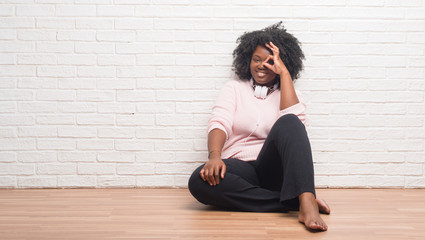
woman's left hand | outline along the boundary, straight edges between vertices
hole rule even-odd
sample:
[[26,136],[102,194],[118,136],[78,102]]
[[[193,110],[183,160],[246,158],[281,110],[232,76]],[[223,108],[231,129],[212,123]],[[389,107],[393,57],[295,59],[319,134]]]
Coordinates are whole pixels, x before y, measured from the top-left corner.
[[[286,67],[281,59],[279,55],[279,48],[271,42],[265,44],[273,53],[273,55],[269,55],[265,60],[263,64],[265,66],[272,71],[277,74],[280,75],[284,73],[288,73],[288,71]],[[268,63],[271,59],[273,62],[273,64]]]

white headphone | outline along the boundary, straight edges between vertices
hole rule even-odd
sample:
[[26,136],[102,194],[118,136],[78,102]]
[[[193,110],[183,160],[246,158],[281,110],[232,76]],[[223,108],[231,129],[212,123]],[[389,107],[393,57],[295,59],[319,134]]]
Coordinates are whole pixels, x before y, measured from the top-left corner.
[[254,82],[255,81],[251,78],[250,82],[252,87],[254,88],[254,96],[256,97],[264,100],[267,96],[268,94],[268,90],[271,90],[271,92],[277,89],[278,85],[277,83],[272,87],[274,88],[270,88],[266,86],[255,85]]

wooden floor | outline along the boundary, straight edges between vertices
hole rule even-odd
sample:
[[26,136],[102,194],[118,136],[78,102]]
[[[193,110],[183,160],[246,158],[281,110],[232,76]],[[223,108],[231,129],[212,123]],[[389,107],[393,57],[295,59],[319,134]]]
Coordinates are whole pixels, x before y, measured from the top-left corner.
[[332,209],[331,215],[322,215],[329,227],[328,232],[313,233],[306,230],[297,220],[297,212],[285,213],[254,213],[221,211],[198,203],[190,195],[187,189],[68,189],[4,190],[0,191],[0,239],[169,239],[314,239],[387,239],[425,239],[425,189],[362,189],[318,189],[318,196],[325,198]]

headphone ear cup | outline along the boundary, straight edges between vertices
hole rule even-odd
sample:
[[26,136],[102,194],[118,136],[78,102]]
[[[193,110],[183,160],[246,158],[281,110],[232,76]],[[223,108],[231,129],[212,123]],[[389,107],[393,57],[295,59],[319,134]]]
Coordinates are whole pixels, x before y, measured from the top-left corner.
[[254,95],[255,97],[260,98],[261,96],[261,86],[255,86]]
[[268,88],[264,86],[263,86],[261,90],[261,98],[264,99],[267,97]]

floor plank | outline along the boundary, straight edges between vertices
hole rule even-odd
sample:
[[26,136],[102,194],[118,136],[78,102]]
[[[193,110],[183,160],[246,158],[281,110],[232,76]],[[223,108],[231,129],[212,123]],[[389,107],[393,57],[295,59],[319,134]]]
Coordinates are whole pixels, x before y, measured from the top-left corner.
[[331,215],[321,215],[330,228],[327,232],[313,233],[306,230],[297,220],[297,212],[283,213],[254,213],[221,211],[198,203],[190,195],[187,189],[28,189],[22,190],[0,189],[0,239],[190,239],[339,239],[390,239],[425,239],[425,189],[318,189],[318,195],[326,200],[332,209]]

